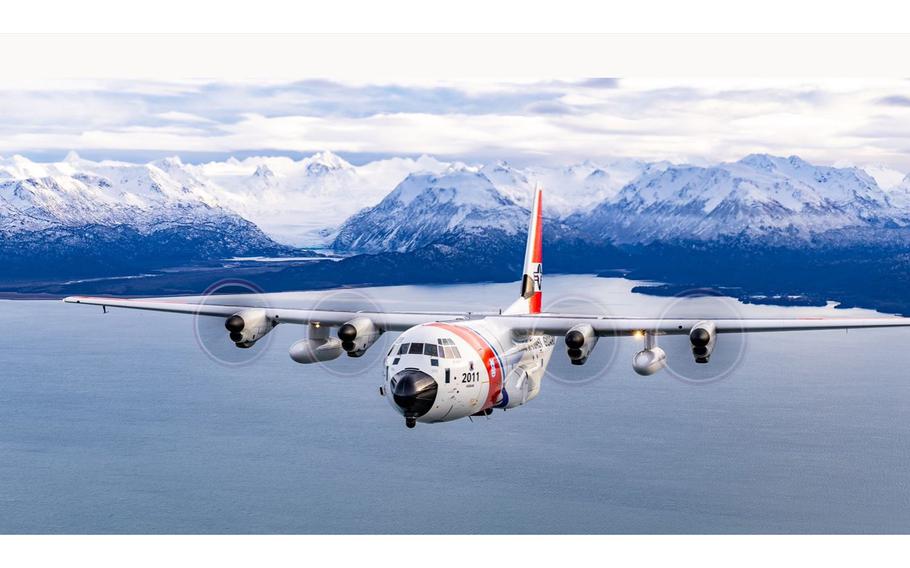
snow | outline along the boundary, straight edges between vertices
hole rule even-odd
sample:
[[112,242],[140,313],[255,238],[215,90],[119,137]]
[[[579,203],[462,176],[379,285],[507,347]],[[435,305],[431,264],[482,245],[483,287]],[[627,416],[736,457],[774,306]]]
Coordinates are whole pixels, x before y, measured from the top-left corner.
[[539,186],[546,190],[545,206],[548,215],[564,217],[576,212],[585,211],[605,200],[613,199],[623,187],[651,168],[660,169],[667,164],[652,164],[630,159],[616,159],[598,163],[587,160],[579,164],[559,167],[545,166],[514,167],[503,161],[484,166],[480,169],[493,183],[498,190],[520,205],[530,207],[534,188]]
[[877,163],[864,165],[861,166],[851,162],[838,162],[833,165],[839,168],[857,168],[861,169],[875,180],[878,186],[885,191],[889,191],[896,188],[902,184],[906,174],[882,164]]
[[491,230],[509,235],[517,234],[527,226],[528,211],[499,191],[479,167],[454,162],[441,173],[415,173],[410,175],[376,206],[362,211],[349,219],[340,228],[332,246],[338,250],[377,252],[384,250],[407,251],[432,243],[456,233],[479,233]]
[[279,242],[301,246],[325,246],[335,228],[361,209],[375,205],[412,172],[419,171],[441,172],[449,165],[426,156],[417,159],[395,158],[374,161],[362,166],[355,166],[333,153],[324,151],[299,160],[283,157],[253,157],[242,160],[232,158],[224,162],[212,162],[186,168],[216,185],[218,198],[229,207],[258,225]]
[[[910,221],[910,178],[881,165],[816,166],[798,158],[753,154],[734,162],[700,166],[617,158],[562,165],[514,165],[504,161],[469,163],[445,161],[429,156],[384,158],[356,166],[328,150],[298,160],[281,156],[260,156],[186,165],[178,155],[144,164],[87,160],[70,151],[61,162],[39,163],[20,155],[0,159],[0,230],[9,231],[88,223],[127,224],[147,229],[160,222],[201,222],[235,214],[252,222],[281,243],[312,247],[331,244],[347,221],[360,212],[384,204],[385,211],[397,206],[413,215],[434,215],[433,207],[447,210],[444,226],[428,223],[434,230],[495,228],[512,231],[511,218],[529,207],[535,186],[545,188],[544,215],[564,219],[574,215],[588,223],[633,240],[690,233],[702,236],[793,229],[802,234],[889,220],[904,226]],[[495,212],[507,209],[505,225],[497,223]]]
[[221,208],[213,186],[189,173],[177,158],[142,165],[113,162],[94,162],[82,159],[72,152],[61,162],[44,164],[33,162],[22,156],[0,160],[0,230],[36,230],[54,226],[78,226],[87,224],[128,225],[150,231],[157,223],[172,221],[199,222],[235,214]]
[[710,166],[672,165],[646,172],[622,189],[616,197],[601,202],[596,212],[580,222],[606,237],[627,241],[688,238],[708,239],[723,235],[783,233],[805,239],[812,235],[839,228],[890,224],[900,226],[910,226],[910,192],[897,189],[885,192],[865,170],[854,167],[837,167],[813,165],[796,156],[780,157],[754,153],[738,161]]

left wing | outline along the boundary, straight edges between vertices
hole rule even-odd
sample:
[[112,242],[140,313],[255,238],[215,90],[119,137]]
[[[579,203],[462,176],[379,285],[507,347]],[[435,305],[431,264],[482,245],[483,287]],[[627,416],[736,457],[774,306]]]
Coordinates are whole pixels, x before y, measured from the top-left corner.
[[900,327],[910,327],[910,318],[894,317],[860,318],[836,318],[814,317],[788,318],[745,318],[739,319],[727,318],[715,319],[673,318],[669,319],[647,318],[631,318],[603,316],[556,314],[543,313],[511,316],[487,316],[514,330],[529,333],[544,333],[552,335],[564,335],[574,327],[581,324],[589,324],[598,337],[635,335],[645,333],[660,335],[687,335],[695,325],[709,319],[716,327],[716,333],[770,332],[833,329]]

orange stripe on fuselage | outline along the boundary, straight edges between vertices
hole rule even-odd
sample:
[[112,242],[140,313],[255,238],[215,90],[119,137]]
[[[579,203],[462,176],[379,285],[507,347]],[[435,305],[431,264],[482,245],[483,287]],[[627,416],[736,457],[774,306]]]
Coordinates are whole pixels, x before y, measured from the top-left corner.
[[481,410],[493,407],[498,401],[501,395],[504,370],[498,365],[495,353],[491,345],[481,336],[470,328],[437,322],[427,324],[427,325],[440,328],[453,333],[466,342],[475,350],[482,360],[489,379],[489,387],[487,399]]

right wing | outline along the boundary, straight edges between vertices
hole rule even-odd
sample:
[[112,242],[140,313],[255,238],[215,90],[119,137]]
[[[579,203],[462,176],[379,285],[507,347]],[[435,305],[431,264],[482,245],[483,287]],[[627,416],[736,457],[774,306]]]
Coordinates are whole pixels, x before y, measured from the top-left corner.
[[[336,327],[358,317],[367,317],[383,331],[403,331],[420,324],[439,321],[457,321],[485,317],[516,331],[563,336],[573,327],[579,324],[590,324],[598,336],[625,336],[647,333],[662,335],[685,335],[702,319],[688,318],[628,318],[580,314],[576,315],[547,313],[519,315],[473,314],[466,312],[383,312],[271,308],[265,307],[268,317],[281,323],[308,324]],[[712,319],[718,333],[765,332],[861,328],[910,327],[910,318],[890,317],[868,318],[844,318],[802,317],[798,318],[752,318],[734,319],[730,318]],[[63,299],[68,303],[93,305],[227,318],[242,310],[254,308],[250,306],[199,304],[161,299],[137,299],[74,296]]]
[[[403,331],[419,324],[438,321],[455,321],[468,319],[468,314],[459,312],[384,312],[321,310],[262,307],[266,312],[268,318],[278,323],[305,324],[317,324],[328,327],[337,327],[357,317],[367,317],[383,331]],[[252,306],[199,304],[161,299],[134,299],[76,296],[64,298],[65,303],[80,304],[186,314],[227,318],[243,310],[260,308]]]

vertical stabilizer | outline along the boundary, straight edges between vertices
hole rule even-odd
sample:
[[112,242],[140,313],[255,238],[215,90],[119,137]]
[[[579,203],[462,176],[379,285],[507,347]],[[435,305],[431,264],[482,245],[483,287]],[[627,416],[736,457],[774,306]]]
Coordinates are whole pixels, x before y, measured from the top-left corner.
[[532,208],[526,247],[521,285],[521,296],[503,313],[510,314],[527,314],[540,313],[542,294],[541,290],[542,268],[542,189],[536,188]]

